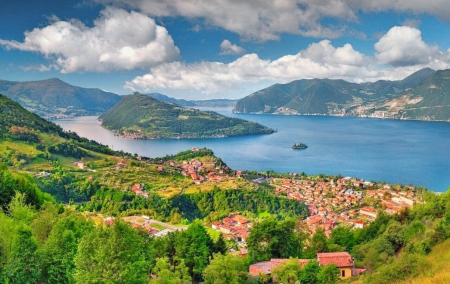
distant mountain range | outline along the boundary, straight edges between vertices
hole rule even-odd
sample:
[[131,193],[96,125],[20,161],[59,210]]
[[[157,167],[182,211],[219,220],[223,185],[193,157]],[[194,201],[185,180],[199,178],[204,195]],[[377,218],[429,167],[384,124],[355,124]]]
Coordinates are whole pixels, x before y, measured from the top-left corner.
[[[105,112],[121,99],[120,95],[95,88],[85,88],[71,85],[55,78],[51,79],[37,81],[19,82],[0,80],[0,93],[15,101],[28,110],[46,119],[54,119],[90,115],[99,115]],[[148,95],[158,100],[188,107],[234,107],[237,100],[218,99],[208,100],[194,100],[190,101],[181,99],[175,99],[159,93],[152,93]]]
[[400,81],[388,81],[382,80],[372,83],[352,83],[342,80],[318,79],[309,79],[297,80],[287,84],[276,84],[252,94],[239,100],[236,104],[234,111],[241,113],[299,114],[355,116],[409,119],[450,121],[450,70],[435,71],[429,68],[425,68],[416,72]]
[[[175,99],[159,93],[151,93],[146,95],[157,100],[174,104],[184,107],[234,107],[234,111],[240,113],[250,113],[331,115],[409,119],[450,121],[450,70],[435,71],[429,68],[425,68],[414,73],[402,80],[396,81],[381,80],[373,83],[352,83],[342,80],[320,79],[307,79],[297,80],[287,84],[276,84],[252,94],[239,100],[217,99],[209,100],[191,100]],[[99,115],[107,111],[121,99],[119,95],[94,88],[84,88],[70,85],[58,79],[49,79],[40,81],[18,82],[0,80],[0,93],[19,103],[20,105],[46,119],[52,119],[88,115]]]
[[0,93],[17,102],[27,109],[47,119],[86,115],[97,115],[104,112],[120,100],[119,95],[94,88],[84,88],[70,85],[58,79],[49,79],[47,80],[24,82],[16,82],[0,80]]
[[148,95],[136,93],[134,94],[122,97],[120,101],[100,117],[102,121],[102,126],[114,131],[120,136],[131,138],[143,139],[164,138],[210,138],[274,133],[273,130],[257,123],[235,118],[227,117],[211,111],[203,111],[157,100]]
[[234,107],[236,103],[239,100],[221,99],[199,100],[191,100],[177,99],[158,93],[150,93],[146,95],[148,95],[155,99],[162,101],[176,104],[180,106],[191,107]]

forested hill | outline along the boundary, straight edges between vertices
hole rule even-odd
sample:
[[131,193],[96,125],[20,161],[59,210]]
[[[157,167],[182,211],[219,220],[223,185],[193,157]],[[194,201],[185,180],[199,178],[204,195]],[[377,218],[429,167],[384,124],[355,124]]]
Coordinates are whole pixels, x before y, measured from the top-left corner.
[[0,92],[23,106],[29,110],[45,118],[55,118],[67,116],[94,115],[102,113],[111,107],[120,99],[119,95],[94,88],[84,88],[70,85],[56,78],[47,80],[23,82],[17,82],[0,80]]
[[390,81],[382,80],[372,83],[352,83],[342,80],[318,79],[299,80],[286,84],[277,84],[256,92],[240,100],[236,104],[235,111],[243,113],[303,114],[340,115],[390,118],[450,121],[450,74],[450,70],[435,71],[429,68],[424,68],[399,81]]
[[122,135],[131,135],[136,138],[202,138],[223,137],[273,133],[273,130],[257,123],[235,118],[226,117],[210,111],[202,111],[194,109],[181,107],[177,105],[156,100],[146,95],[136,93],[124,97],[115,105],[100,117],[103,126],[113,131],[117,131]]

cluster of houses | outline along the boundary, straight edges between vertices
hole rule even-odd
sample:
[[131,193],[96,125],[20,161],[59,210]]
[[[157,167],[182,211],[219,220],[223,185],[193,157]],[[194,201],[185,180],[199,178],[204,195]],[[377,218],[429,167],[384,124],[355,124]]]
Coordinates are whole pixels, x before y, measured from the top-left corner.
[[[365,269],[355,268],[354,265],[354,260],[348,252],[332,252],[330,253],[318,253],[316,259],[298,259],[300,267],[304,267],[310,261],[316,260],[320,266],[325,266],[331,264],[333,264],[339,269],[340,273],[339,275],[341,280],[347,279],[353,276],[356,276],[366,271]],[[270,259],[272,260],[255,263],[249,266],[249,274],[253,276],[260,276],[261,274],[270,276],[275,268],[288,260],[289,259]]]
[[[117,130],[114,134],[114,136],[121,137],[121,138],[134,139],[143,139],[144,137],[142,133],[129,133],[124,131],[123,134],[120,134]],[[141,130],[137,130],[140,132],[141,132]]]
[[183,176],[188,176],[192,179],[195,184],[199,184],[203,182],[208,181],[219,182],[225,179],[230,179],[228,174],[229,170],[227,167],[223,168],[219,166],[216,166],[214,161],[200,161],[196,159],[192,159],[188,161],[179,162],[171,161],[166,162],[166,165],[179,168]]
[[[378,210],[383,210],[389,214],[399,213],[404,207],[412,207],[414,203],[421,201],[412,189],[408,191],[395,190],[389,185],[385,185],[380,189],[371,190],[367,189],[363,190],[355,190],[359,189],[374,187],[372,183],[363,180],[347,177],[341,179],[326,181],[302,180],[282,178],[273,178],[268,181],[275,186],[275,192],[307,204],[310,216],[304,221],[310,232],[314,233],[319,226],[329,236],[332,230],[336,225],[344,223],[355,228],[363,228],[366,223],[376,219]],[[372,205],[360,207],[367,199],[365,198],[371,198],[371,204],[377,204],[377,209]]]
[[247,237],[249,236],[249,229],[252,227],[253,223],[248,221],[245,217],[237,214],[233,214],[217,222],[211,224],[212,229],[219,231],[223,234],[224,238],[228,240],[235,240],[239,246],[245,246]]
[[137,195],[144,196],[142,197],[148,198],[148,193],[144,191],[144,185],[140,183],[136,183],[132,186],[131,191],[133,192]]

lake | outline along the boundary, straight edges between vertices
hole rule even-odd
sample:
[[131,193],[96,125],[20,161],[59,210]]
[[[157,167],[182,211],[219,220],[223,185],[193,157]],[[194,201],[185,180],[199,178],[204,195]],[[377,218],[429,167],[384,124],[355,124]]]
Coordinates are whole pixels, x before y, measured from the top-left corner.
[[[202,108],[215,111],[224,115],[255,121],[277,130],[275,134],[227,138],[205,139],[186,139],[134,140],[117,137],[111,132],[101,127],[97,117],[82,117],[54,121],[64,129],[74,131],[81,136],[109,146],[115,150],[120,150],[148,157],[159,157],[180,152],[195,147],[212,149],[231,169],[240,170],[272,171],[283,173],[329,174],[356,177],[371,181],[383,181],[396,184],[425,186],[430,190],[440,192],[446,191],[450,185],[450,122],[433,122],[326,116],[293,116],[234,114],[230,108]],[[308,149],[296,150],[291,148],[296,141],[308,145]]]

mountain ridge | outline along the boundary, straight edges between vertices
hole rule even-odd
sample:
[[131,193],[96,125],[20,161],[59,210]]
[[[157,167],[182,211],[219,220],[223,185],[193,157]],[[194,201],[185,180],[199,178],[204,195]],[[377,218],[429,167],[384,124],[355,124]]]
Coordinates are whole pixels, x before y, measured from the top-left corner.
[[47,119],[59,118],[86,115],[97,115],[105,111],[111,107],[120,99],[119,95],[96,88],[85,88],[71,85],[57,78],[52,78],[44,80],[20,82],[0,80],[0,93],[19,103],[27,109]]
[[446,90],[450,89],[450,70],[440,70],[436,71],[430,68],[424,68],[415,72],[401,80],[395,81],[380,80],[372,83],[353,83],[338,79],[306,79],[296,80],[286,84],[276,84],[255,92],[239,100],[233,111],[238,113],[269,114],[283,114],[306,115],[310,114],[348,116],[373,117],[404,119],[435,120],[450,121],[450,93]]

